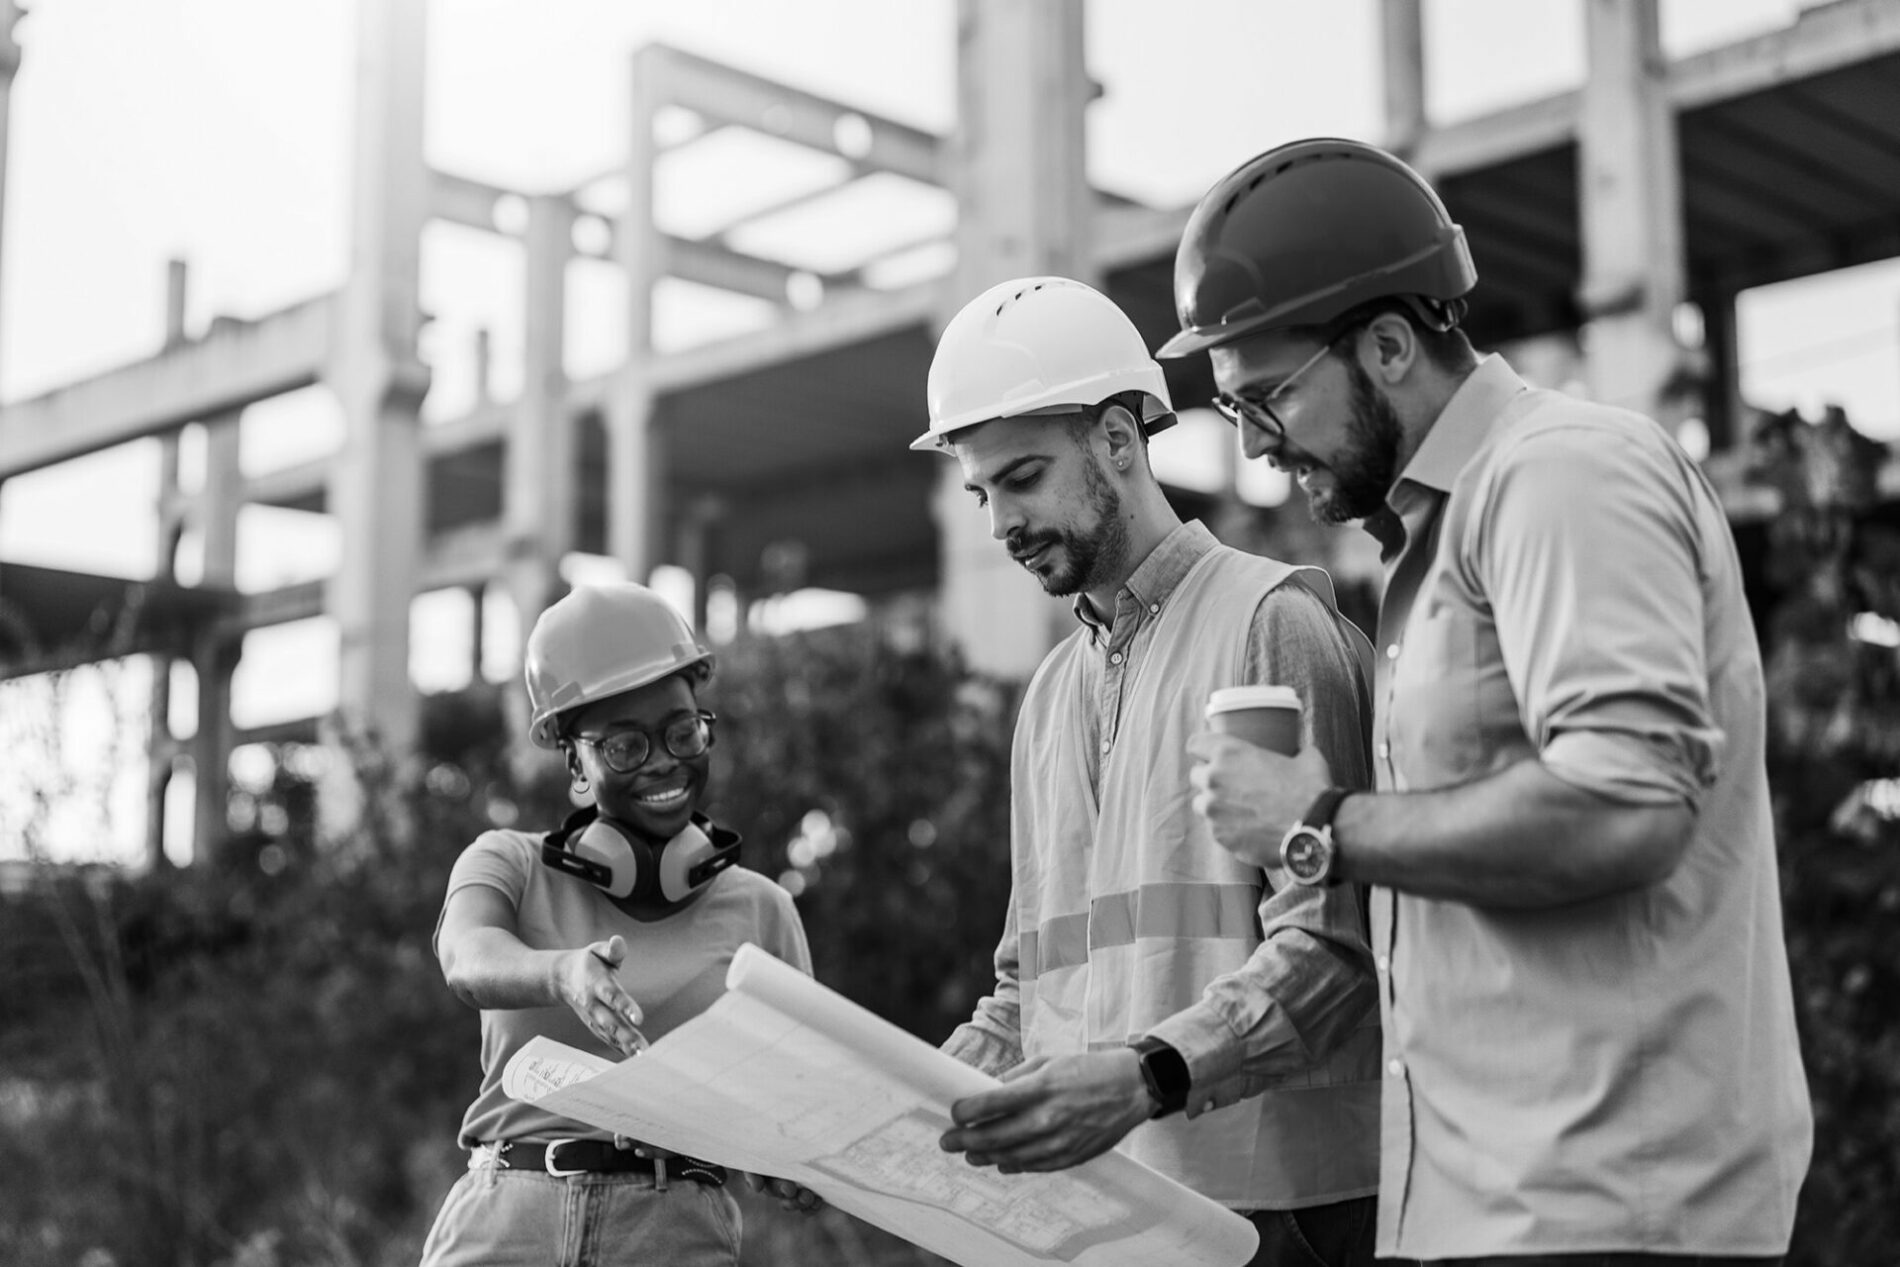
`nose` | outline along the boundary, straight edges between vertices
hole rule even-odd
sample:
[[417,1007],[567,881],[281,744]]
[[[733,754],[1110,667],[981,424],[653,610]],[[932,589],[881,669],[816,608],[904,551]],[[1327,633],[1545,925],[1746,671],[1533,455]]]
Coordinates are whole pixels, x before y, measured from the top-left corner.
[[1241,451],[1247,459],[1274,458],[1282,446],[1279,437],[1271,436],[1262,428],[1248,424],[1241,427],[1239,437]]
[[1020,512],[998,497],[991,500],[988,506],[992,538],[999,541],[1005,540],[1023,525],[1023,518]]

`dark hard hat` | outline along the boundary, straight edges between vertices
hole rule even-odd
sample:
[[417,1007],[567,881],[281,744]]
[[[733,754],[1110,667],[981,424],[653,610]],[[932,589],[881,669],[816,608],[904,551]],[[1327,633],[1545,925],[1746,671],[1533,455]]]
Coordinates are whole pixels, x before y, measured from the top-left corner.
[[1176,308],[1182,331],[1160,349],[1159,357],[1181,357],[1253,333],[1298,326],[1323,325],[1368,301],[1386,297],[1447,303],[1469,292],[1477,277],[1464,236],[1430,186],[1414,170],[1381,149],[1351,140],[1324,138],[1289,143],[1255,157],[1215,184],[1192,213],[1177,254],[1174,278]]

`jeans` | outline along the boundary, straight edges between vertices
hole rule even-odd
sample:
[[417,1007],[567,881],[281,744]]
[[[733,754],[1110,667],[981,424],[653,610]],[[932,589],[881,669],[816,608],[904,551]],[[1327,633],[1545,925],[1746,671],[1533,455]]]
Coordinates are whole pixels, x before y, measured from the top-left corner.
[[1259,1247],[1246,1267],[1369,1267],[1374,1261],[1377,1197],[1369,1196],[1291,1210],[1258,1210],[1245,1213],[1259,1233]]
[[650,1173],[551,1176],[543,1172],[507,1170],[490,1164],[474,1166],[450,1189],[422,1252],[421,1267],[615,1267],[738,1267],[741,1235],[740,1211],[727,1190],[675,1178],[664,1191],[657,1189]]
[[1622,1252],[1544,1255],[1515,1255],[1437,1260],[1431,1260],[1425,1267],[1780,1267],[1783,1257],[1745,1257],[1655,1254]]

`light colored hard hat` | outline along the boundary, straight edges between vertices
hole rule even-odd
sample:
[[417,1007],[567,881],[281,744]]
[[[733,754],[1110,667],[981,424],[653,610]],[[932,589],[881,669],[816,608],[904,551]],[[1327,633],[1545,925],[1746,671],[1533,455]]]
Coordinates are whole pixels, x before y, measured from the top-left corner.
[[999,418],[1074,412],[1125,392],[1143,393],[1142,423],[1150,435],[1174,423],[1174,418],[1162,369],[1151,356],[1137,328],[1111,300],[1087,285],[1061,277],[1028,277],[998,284],[968,303],[950,322],[940,338],[927,379],[929,430],[910,444],[913,451],[945,447],[954,431]]
[[696,638],[689,624],[673,607],[647,587],[630,582],[579,587],[541,613],[528,639],[525,656],[525,677],[531,709],[531,740],[543,749],[559,747],[558,715],[580,706],[654,682],[713,656]]

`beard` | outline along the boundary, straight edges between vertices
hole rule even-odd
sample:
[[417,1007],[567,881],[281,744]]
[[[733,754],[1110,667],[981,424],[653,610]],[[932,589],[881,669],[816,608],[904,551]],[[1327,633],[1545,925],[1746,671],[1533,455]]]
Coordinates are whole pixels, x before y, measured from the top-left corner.
[[[1122,515],[1122,499],[1118,490],[1099,468],[1093,458],[1085,455],[1083,470],[1085,498],[1093,523],[1071,523],[1036,533],[1024,533],[1007,541],[1009,553],[1033,573],[1047,594],[1066,597],[1097,586],[1118,573],[1125,563],[1129,541],[1127,525]],[[1031,568],[1024,559],[1048,547],[1050,557]]]
[[1333,475],[1333,488],[1309,493],[1309,508],[1316,522],[1332,526],[1362,519],[1381,509],[1397,477],[1397,461],[1402,442],[1402,424],[1391,402],[1379,392],[1360,364],[1348,358],[1344,359],[1351,385],[1351,409],[1343,446],[1327,467]]

